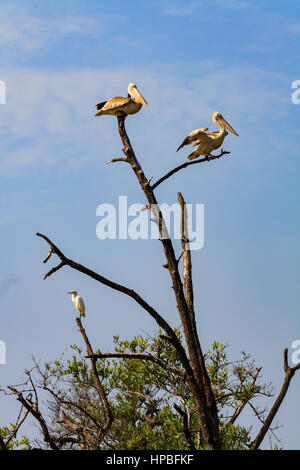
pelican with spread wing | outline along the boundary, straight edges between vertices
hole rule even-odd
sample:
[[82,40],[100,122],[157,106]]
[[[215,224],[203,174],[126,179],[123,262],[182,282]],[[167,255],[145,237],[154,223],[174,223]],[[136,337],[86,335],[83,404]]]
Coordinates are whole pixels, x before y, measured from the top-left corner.
[[142,105],[148,105],[148,104],[139,91],[134,83],[130,83],[128,87],[128,97],[121,97],[119,96],[111,98],[106,101],[97,104],[96,107],[99,112],[95,115],[96,117],[104,115],[112,115],[119,116],[123,115],[134,114],[138,112],[142,107]]
[[238,136],[236,132],[223,117],[219,112],[214,112],[212,118],[213,122],[217,124],[221,129],[218,131],[210,132],[206,132],[209,128],[203,128],[197,129],[193,131],[183,140],[182,144],[178,147],[177,151],[183,147],[191,144],[197,147],[195,151],[191,153],[188,157],[189,160],[192,160],[196,158],[201,155],[207,156],[211,154],[211,152],[217,149],[221,146],[223,142],[225,137],[228,133],[226,129],[230,130],[234,134]]

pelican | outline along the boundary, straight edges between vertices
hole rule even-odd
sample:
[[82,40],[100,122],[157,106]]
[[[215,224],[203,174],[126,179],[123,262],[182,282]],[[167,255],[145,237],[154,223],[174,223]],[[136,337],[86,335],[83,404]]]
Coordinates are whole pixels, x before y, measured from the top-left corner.
[[119,116],[123,114],[134,114],[138,112],[142,108],[142,104],[148,106],[148,104],[139,91],[134,83],[130,83],[128,87],[128,97],[119,97],[119,96],[111,98],[108,100],[97,104],[96,107],[99,112],[95,116],[97,117],[103,115],[112,115]]
[[68,292],[68,294],[72,294],[72,300],[74,304],[80,315],[80,316],[85,317],[85,305],[83,300],[82,297],[77,294],[77,291],[73,290],[73,291]]
[[212,120],[220,127],[219,131],[210,132],[206,132],[209,128],[203,128],[197,129],[193,131],[183,140],[182,144],[178,147],[177,151],[186,145],[193,144],[191,145],[197,147],[195,151],[191,153],[188,157],[189,160],[192,160],[196,158],[201,155],[207,156],[213,151],[219,148],[222,144],[227,133],[226,128],[234,134],[238,136],[236,132],[229,124],[219,112],[214,112],[212,116]]

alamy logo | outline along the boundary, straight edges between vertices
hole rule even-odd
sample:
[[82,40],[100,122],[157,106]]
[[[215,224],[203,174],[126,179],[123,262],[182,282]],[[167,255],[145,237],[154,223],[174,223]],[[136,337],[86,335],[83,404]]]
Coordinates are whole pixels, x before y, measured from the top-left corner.
[[292,93],[291,100],[293,104],[299,104],[300,102],[300,80],[294,80],[292,83],[291,87],[297,90]]
[[[142,239],[146,240],[163,239],[181,239],[181,209],[180,204],[174,204],[170,205],[165,203],[157,205],[145,206],[143,204],[137,203],[128,206],[127,200],[127,196],[119,196],[119,204],[117,210],[113,204],[103,203],[98,206],[96,212],[96,216],[101,218],[96,227],[96,234],[99,239],[130,239],[135,240]],[[185,214],[187,221],[186,227],[189,241],[188,249],[192,250],[199,250],[203,248],[204,244],[204,204],[185,204]],[[163,219],[160,216],[162,213]]]
[[6,345],[4,341],[0,340],[0,365],[5,365],[6,363]]
[[293,348],[291,349],[295,349],[291,357],[291,360],[294,365],[297,365],[300,361],[300,340],[294,340],[291,347]]
[[0,80],[0,104],[6,104],[6,85],[4,81]]

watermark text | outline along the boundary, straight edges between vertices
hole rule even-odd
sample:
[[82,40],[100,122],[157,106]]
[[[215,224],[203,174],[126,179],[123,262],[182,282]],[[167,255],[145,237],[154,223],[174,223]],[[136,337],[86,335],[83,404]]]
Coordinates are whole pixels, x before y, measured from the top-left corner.
[[5,365],[6,363],[6,343],[4,341],[0,340],[0,365]]
[[0,104],[6,104],[6,85],[4,81],[2,80],[0,80]]
[[294,340],[291,346],[291,348],[295,350],[292,354],[291,356],[291,360],[294,365],[298,365],[296,364],[300,363],[300,340]]
[[[96,235],[100,240],[111,239],[151,240],[160,239],[181,239],[181,219],[182,217],[180,204],[174,204],[170,205],[165,203],[157,205],[145,206],[139,203],[135,203],[128,206],[127,196],[119,196],[118,206],[117,208],[112,204],[104,203],[97,206],[96,216],[101,218],[96,227]],[[204,244],[204,204],[185,204],[186,235],[189,241],[185,248],[192,250],[199,250],[203,248]]]
[[299,104],[300,102],[300,80],[294,80],[292,83],[291,88],[295,89],[291,96],[291,100],[293,104]]

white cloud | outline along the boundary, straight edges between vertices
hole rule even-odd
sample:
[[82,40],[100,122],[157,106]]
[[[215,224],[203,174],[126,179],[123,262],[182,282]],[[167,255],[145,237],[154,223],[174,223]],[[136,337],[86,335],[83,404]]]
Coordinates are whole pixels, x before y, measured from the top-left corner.
[[128,82],[136,82],[149,103],[139,114],[128,118],[127,127],[133,134],[137,148],[153,158],[170,154],[179,159],[183,157],[175,152],[178,143],[188,131],[201,126],[215,127],[211,121],[211,113],[216,110],[223,113],[239,133],[262,132],[265,140],[265,122],[271,115],[273,120],[280,119],[291,102],[272,86],[274,75],[254,67],[237,67],[225,68],[221,64],[206,62],[193,67],[193,75],[182,74],[180,66],[147,68],[123,67],[103,69],[80,68],[45,71],[27,68],[15,68],[4,71],[3,76],[7,86],[7,104],[0,107],[0,126],[2,137],[2,149],[0,159],[0,170],[6,171],[27,166],[43,165],[47,166],[76,167],[87,164],[92,160],[105,162],[121,153],[114,117],[109,116],[95,118],[95,103],[111,96],[126,95]]
[[25,52],[33,52],[42,48],[52,43],[56,43],[69,36],[74,35],[83,35],[85,37],[101,33],[104,29],[103,25],[98,20],[88,17],[74,16],[69,16],[53,18],[47,17],[36,17],[28,14],[15,8],[4,7],[2,6],[0,12],[0,44],[2,48],[14,46]]

